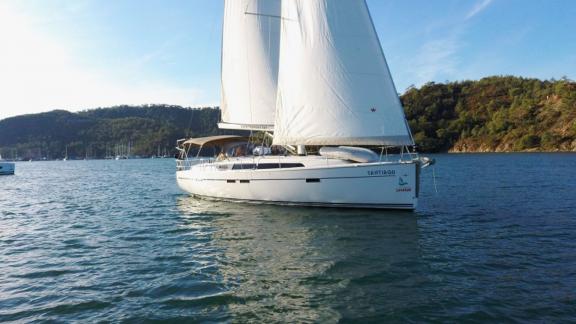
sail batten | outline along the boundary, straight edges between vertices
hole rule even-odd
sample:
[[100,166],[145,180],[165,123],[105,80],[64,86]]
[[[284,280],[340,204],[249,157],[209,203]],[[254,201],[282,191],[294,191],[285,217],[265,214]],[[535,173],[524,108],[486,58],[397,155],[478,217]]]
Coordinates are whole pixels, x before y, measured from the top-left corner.
[[282,19],[280,35],[280,54],[274,144],[287,145],[413,145],[402,108],[365,1],[359,0],[282,0]]
[[223,126],[230,125],[236,125],[244,129],[251,129],[252,124],[260,127],[273,125],[275,118],[275,108],[277,88],[280,21],[279,17],[281,13],[280,0],[225,0],[225,6],[222,42],[222,95],[221,106]]

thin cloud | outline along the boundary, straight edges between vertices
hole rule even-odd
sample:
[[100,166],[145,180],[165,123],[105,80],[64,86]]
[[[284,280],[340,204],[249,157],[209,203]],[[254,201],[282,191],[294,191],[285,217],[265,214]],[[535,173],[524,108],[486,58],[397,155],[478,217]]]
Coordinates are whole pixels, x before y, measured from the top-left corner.
[[185,38],[184,35],[176,35],[165,41],[156,49],[142,55],[132,60],[127,64],[126,68],[133,70],[139,70],[143,67],[151,62],[156,61],[170,61],[170,54],[177,50],[177,45]]
[[487,8],[493,1],[494,0],[481,0],[473,7],[471,11],[469,11],[465,18],[465,20],[468,20],[474,17],[479,14]]
[[440,78],[448,78],[455,75],[459,63],[458,52],[461,46],[457,36],[450,36],[446,38],[431,40],[422,45],[413,65],[417,80],[418,85],[421,85],[432,80],[436,80]]
[[492,4],[494,0],[479,0],[471,10],[462,18],[449,19],[438,25],[434,25],[428,29],[428,34],[439,33],[441,34],[426,41],[420,48],[417,55],[412,62],[411,70],[418,87],[428,82],[436,80],[446,80],[456,78],[461,72],[461,50],[465,47],[466,43],[463,38],[470,23],[469,20],[478,15]]

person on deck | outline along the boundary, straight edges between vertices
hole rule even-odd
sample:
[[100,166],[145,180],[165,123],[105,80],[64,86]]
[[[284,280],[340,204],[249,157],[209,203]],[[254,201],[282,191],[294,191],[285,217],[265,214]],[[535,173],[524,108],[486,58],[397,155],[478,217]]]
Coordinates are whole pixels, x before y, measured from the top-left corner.
[[244,146],[241,145],[236,148],[234,156],[237,157],[244,156],[246,155],[246,151]]

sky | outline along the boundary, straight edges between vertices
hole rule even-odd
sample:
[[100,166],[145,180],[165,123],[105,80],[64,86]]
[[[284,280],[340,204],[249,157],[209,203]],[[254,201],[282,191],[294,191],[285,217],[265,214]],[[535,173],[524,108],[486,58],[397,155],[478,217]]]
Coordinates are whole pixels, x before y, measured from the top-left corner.
[[[163,103],[190,107],[219,105],[220,96],[220,50],[223,0],[0,0],[0,119],[17,115],[61,109],[74,111],[125,104],[144,104]],[[545,79],[566,77],[576,80],[576,0],[367,0],[397,89],[402,94],[409,86],[420,86],[430,81],[439,82],[475,79],[493,75],[513,75]]]

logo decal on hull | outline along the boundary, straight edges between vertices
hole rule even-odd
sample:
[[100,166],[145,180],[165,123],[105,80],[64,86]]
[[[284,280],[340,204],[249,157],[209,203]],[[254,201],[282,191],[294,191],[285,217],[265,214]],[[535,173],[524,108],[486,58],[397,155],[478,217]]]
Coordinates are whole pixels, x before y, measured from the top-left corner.
[[412,191],[411,187],[407,187],[407,186],[409,183],[403,179],[408,177],[407,173],[402,176],[400,177],[399,178],[398,184],[400,187],[396,189],[396,192],[410,192]]

